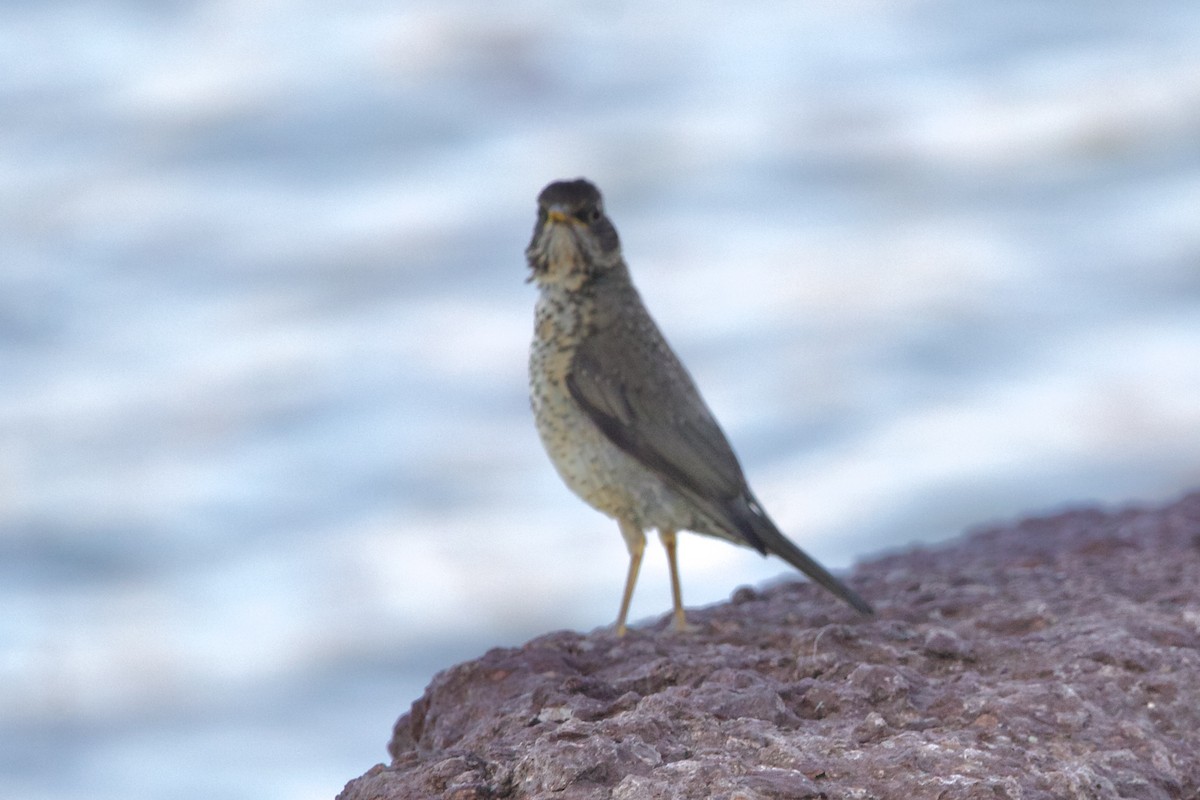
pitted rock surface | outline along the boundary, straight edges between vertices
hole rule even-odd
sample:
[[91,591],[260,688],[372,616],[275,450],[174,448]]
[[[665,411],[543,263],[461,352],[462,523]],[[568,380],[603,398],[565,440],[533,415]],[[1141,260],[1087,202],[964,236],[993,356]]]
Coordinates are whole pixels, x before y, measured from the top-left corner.
[[1062,798],[1200,798],[1200,492],[1160,509],[1080,510],[981,531],[950,545],[884,557],[856,569],[851,581],[879,610],[875,619],[860,618],[814,585],[793,582],[762,591],[740,588],[729,603],[689,613],[697,632],[669,633],[668,620],[618,639],[608,632],[555,632],[513,649],[498,649],[441,673],[397,725],[388,748],[393,760],[348,783],[340,800],[394,800],[431,797],[470,798],[899,798],[1048,800]]

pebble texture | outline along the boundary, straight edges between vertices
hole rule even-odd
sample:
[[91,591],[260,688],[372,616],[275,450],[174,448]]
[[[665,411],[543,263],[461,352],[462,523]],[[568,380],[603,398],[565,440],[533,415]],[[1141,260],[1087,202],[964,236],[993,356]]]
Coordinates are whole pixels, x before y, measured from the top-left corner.
[[859,567],[850,580],[879,610],[875,619],[863,619],[811,583],[789,583],[762,591],[740,588],[726,604],[688,613],[696,633],[671,634],[666,620],[618,639],[603,630],[586,635],[560,631],[443,671],[394,728],[390,765],[379,765],[348,784],[339,800],[409,800],[413,798],[742,798],[937,798],[941,800],[1160,798],[1200,798],[1200,492],[1162,509],[1081,510],[981,531],[948,546],[888,556]]

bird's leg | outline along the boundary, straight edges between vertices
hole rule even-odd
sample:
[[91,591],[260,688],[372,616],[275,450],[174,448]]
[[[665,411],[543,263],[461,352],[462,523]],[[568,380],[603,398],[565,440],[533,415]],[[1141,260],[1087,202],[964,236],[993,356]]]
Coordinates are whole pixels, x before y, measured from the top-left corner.
[[616,624],[616,633],[619,637],[626,633],[626,620],[635,585],[637,581],[646,541],[644,533],[640,527],[633,523],[626,520],[619,520],[619,526],[626,543],[630,556],[630,562],[619,614]]
[[668,529],[662,529],[659,533],[660,539],[666,551],[669,568],[674,614],[674,626],[677,632],[683,632],[689,629],[682,603],[680,581],[678,571],[676,553],[676,531]]

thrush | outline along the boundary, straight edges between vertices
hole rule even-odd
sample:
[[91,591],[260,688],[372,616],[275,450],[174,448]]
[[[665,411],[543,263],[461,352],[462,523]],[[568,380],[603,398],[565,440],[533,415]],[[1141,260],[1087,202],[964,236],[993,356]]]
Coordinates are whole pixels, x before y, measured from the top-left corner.
[[537,223],[525,256],[539,291],[530,359],[531,403],[540,437],[554,466],[568,487],[593,507],[616,520],[629,552],[629,566],[616,625],[618,635],[625,634],[627,614],[642,560],[648,530],[656,529],[668,555],[675,629],[687,629],[676,557],[677,531],[688,530],[778,556],[865,615],[873,613],[870,605],[782,534],[752,493],[737,457],[685,367],[667,343],[632,282],[614,226],[605,213],[601,192],[590,182],[580,179],[550,183],[539,195]]

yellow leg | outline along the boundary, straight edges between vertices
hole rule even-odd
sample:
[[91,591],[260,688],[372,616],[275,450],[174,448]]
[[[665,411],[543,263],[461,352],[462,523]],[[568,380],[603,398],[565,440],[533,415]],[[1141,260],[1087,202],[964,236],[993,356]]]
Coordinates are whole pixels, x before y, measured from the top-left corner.
[[626,543],[630,556],[629,568],[619,614],[616,624],[616,633],[619,637],[626,633],[626,620],[634,589],[636,584],[645,547],[645,536],[643,531],[636,525],[625,520],[619,520],[619,526]]
[[676,551],[676,532],[672,530],[660,530],[659,535],[667,554],[671,585],[674,615],[674,626],[677,631],[682,632],[689,629],[682,603],[680,582],[677,564]]

